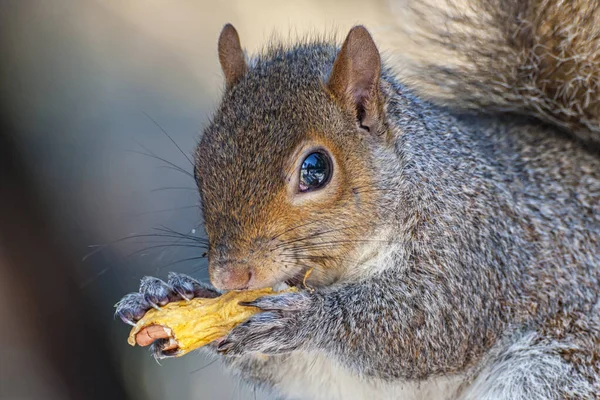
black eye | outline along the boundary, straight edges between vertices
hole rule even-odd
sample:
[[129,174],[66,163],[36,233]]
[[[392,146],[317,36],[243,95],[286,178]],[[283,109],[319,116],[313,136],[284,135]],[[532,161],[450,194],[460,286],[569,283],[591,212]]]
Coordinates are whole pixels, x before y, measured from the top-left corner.
[[329,182],[332,171],[332,163],[328,155],[323,152],[315,152],[308,155],[304,160],[300,169],[299,190],[301,192],[306,192],[321,188]]

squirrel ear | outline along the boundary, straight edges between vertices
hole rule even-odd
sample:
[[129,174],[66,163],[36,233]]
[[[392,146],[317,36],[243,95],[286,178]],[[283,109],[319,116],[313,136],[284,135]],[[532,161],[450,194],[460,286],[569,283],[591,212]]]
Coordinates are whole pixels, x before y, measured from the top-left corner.
[[244,53],[241,46],[239,36],[237,30],[230,24],[226,24],[222,30],[218,42],[218,53],[219,59],[228,89],[236,85],[246,72],[247,68]]
[[355,112],[360,128],[370,132],[376,132],[379,119],[382,113],[382,106],[379,83],[381,71],[381,61],[379,52],[370,34],[364,26],[355,26],[350,31],[334,63],[327,87],[336,99]]

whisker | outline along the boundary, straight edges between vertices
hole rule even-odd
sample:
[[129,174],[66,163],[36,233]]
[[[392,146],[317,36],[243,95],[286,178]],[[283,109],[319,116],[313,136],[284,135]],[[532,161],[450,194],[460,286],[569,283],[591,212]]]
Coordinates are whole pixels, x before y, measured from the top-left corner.
[[154,245],[145,247],[145,248],[137,250],[125,256],[126,258],[130,258],[138,254],[151,250],[159,248],[173,248],[177,247],[184,248],[192,248],[205,250],[207,248],[206,247],[195,245],[184,244],[180,244],[174,243],[175,244]]
[[[273,248],[275,249],[279,248],[284,247],[289,244],[312,239],[316,237],[323,236],[323,235],[342,231],[344,230],[358,228],[360,228],[364,225],[353,225],[349,226],[337,228],[319,232],[313,234],[309,234],[303,237],[294,239],[287,241],[281,243]],[[393,223],[385,222],[381,222],[380,225],[393,225]]]
[[321,236],[325,234],[337,232],[348,229],[357,228],[362,226],[360,225],[354,225],[352,226],[344,227],[332,229],[315,233],[299,238],[283,242],[275,247],[275,249],[282,247],[289,244],[311,239],[315,237]]
[[[284,253],[284,260],[292,261],[297,263],[304,259],[310,259],[308,260],[315,258],[328,259],[332,260],[339,259],[345,260],[348,258],[345,256],[312,256],[307,254],[301,253]],[[321,267],[317,265],[317,269]]]
[[204,265],[200,266],[200,267],[196,269],[191,271],[190,274],[190,275],[200,271],[204,269],[207,269],[208,267],[208,265]]
[[84,282],[79,285],[79,289],[83,289],[93,282],[98,278],[107,272],[110,268],[111,267],[107,267],[103,269],[90,278],[86,279]]
[[159,187],[161,188],[156,188],[151,190],[150,192],[154,192],[170,190],[185,190],[196,191],[199,189],[196,187]]
[[165,212],[182,210],[195,208],[199,208],[198,207],[197,203],[196,205],[184,206],[165,209],[149,211],[139,213],[131,215],[134,217],[138,217],[140,216],[152,214]]
[[193,174],[178,165],[163,158],[151,151],[137,141],[134,140],[135,143],[142,148],[145,152],[140,151],[136,150],[128,150],[129,152],[142,155],[161,161],[175,169],[189,176],[194,179]]
[[398,190],[393,188],[381,188],[365,187],[362,189],[359,187],[355,188],[353,188],[353,193],[360,193],[379,192],[384,192],[382,191],[389,192],[398,192]]
[[[307,265],[294,258],[289,258],[291,257],[287,256],[285,257],[284,258],[284,262],[289,263],[293,265],[300,266],[307,269],[314,268],[314,269],[323,273],[326,275],[327,271],[321,268],[321,266],[317,265]],[[292,276],[290,277],[296,277],[294,276],[296,275]]]
[[288,233],[296,229],[303,227],[319,222],[320,221],[312,221],[307,223],[306,223],[295,226],[285,230],[282,232],[271,238],[274,240],[286,233]]
[[[175,238],[174,236],[173,240],[167,241],[169,240],[148,240],[134,241],[130,241],[126,242],[129,244],[142,245],[159,245],[163,244],[165,245],[172,244],[176,244],[180,243],[180,238]],[[87,246],[90,247],[99,247],[102,245],[94,245],[92,246]],[[192,241],[191,243],[197,243]]]
[[157,268],[157,272],[167,267],[184,262],[196,260],[200,260],[205,259],[205,256],[194,256],[196,257],[191,257],[175,261],[162,265],[161,266]]
[[271,240],[274,240],[281,236],[285,234],[293,231],[297,229],[302,228],[309,225],[315,224],[321,221],[311,221],[304,224],[297,225],[285,230],[277,235],[272,237]]
[[348,240],[337,240],[333,241],[325,242],[310,243],[295,247],[295,249],[300,249],[305,250],[309,249],[326,248],[334,244],[357,243],[367,243],[372,242],[385,243],[389,244],[389,240],[365,239],[350,239]]
[[[156,168],[165,169],[169,169],[174,170],[178,172],[184,173],[185,175],[190,176],[190,172],[189,174],[188,171],[175,167],[168,165],[160,165]],[[140,154],[145,154],[143,153],[137,153]]]
[[[158,228],[155,227],[154,229],[157,230],[178,235],[185,235],[187,236],[189,234],[182,233],[166,226],[167,225],[160,224]],[[195,237],[198,238],[200,237]]]
[[192,161],[189,157],[181,148],[175,141],[158,122],[154,119],[147,113],[144,111],[142,111],[144,115],[154,123],[162,132],[175,146],[179,151],[188,161],[192,166],[193,168],[194,164]]
[[334,256],[316,255],[305,255],[294,253],[282,253],[282,255],[287,256],[292,256],[297,259],[310,259],[308,260],[317,259],[333,259],[338,258]]
[[140,238],[157,238],[155,237],[164,238],[180,238],[177,236],[163,234],[159,234],[153,233],[155,234],[132,234],[122,238],[117,239],[108,243],[100,244],[89,245],[88,248],[95,248],[94,250],[86,255],[82,258],[82,262],[89,258],[91,256],[111,246],[128,240]]
[[297,275],[284,270],[280,270],[277,272],[281,273],[289,279],[292,279],[296,277]]
[[183,238],[203,243],[208,244],[208,239],[179,232],[167,227],[161,224],[159,228],[153,228],[159,232],[163,232],[171,234],[176,236],[177,237]]

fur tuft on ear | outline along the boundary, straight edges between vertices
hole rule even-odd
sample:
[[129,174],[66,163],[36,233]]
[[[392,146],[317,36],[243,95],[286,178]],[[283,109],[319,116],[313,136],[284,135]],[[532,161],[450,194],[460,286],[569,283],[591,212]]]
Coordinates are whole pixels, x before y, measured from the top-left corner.
[[225,79],[227,88],[229,89],[239,82],[239,80],[243,77],[247,70],[247,66],[244,54],[240,42],[239,36],[237,30],[230,24],[226,24],[222,30],[218,42],[218,53],[219,59]]
[[334,63],[333,69],[328,81],[327,87],[336,99],[355,113],[359,127],[367,131],[375,133],[382,113],[382,105],[379,86],[381,70],[381,60],[379,52],[370,34],[364,26],[355,26],[350,31]]

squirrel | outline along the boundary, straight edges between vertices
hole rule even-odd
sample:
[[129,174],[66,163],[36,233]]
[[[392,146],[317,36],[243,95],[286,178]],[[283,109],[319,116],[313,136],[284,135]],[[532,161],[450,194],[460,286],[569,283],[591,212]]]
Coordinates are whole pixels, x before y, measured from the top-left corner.
[[[600,2],[591,0],[477,0],[424,3],[397,0],[391,3],[400,7],[396,35],[410,34],[415,48],[394,48],[397,63],[384,61],[365,26],[352,27],[341,47],[333,40],[306,40],[291,44],[272,44],[259,55],[247,59],[234,26],[225,25],[218,40],[218,54],[225,81],[224,96],[195,151],[195,172],[209,245],[210,286],[173,272],[166,282],[154,277],[143,278],[139,292],[125,296],[115,311],[125,322],[135,323],[148,308],[183,298],[219,296],[220,291],[295,286],[300,290],[260,298],[250,304],[262,310],[206,349],[222,355],[227,366],[245,380],[289,399],[600,399],[600,73]],[[171,356],[164,340],[153,343],[156,357]]]

